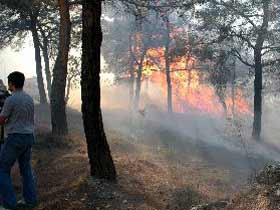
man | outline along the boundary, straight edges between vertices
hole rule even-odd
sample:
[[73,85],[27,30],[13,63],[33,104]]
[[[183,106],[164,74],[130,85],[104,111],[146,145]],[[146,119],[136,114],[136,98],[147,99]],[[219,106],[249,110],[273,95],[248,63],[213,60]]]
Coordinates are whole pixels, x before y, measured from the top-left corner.
[[[1,113],[4,103],[7,97],[10,96],[10,95],[6,87],[1,79],[0,80],[0,113]],[[4,142],[4,126],[0,126],[0,149],[1,147],[1,146]]]
[[21,202],[21,205],[29,206],[30,207],[35,206],[37,202],[36,187],[35,181],[31,165],[31,148],[34,142],[34,103],[32,98],[27,94],[23,90],[25,78],[24,74],[17,72],[13,72],[8,77],[8,85],[9,89],[12,93],[12,95],[6,99],[0,116],[0,125],[4,125],[7,136],[1,150],[0,157],[0,198],[2,202],[0,206],[0,210],[13,209],[17,206],[15,191],[14,191],[10,174],[12,168],[16,160],[18,160],[19,167],[23,185],[23,194],[24,202]]

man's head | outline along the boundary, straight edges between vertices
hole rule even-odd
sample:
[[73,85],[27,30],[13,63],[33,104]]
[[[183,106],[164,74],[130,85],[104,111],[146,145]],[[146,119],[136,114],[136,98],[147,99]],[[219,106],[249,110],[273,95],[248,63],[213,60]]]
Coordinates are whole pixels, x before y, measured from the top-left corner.
[[22,90],[24,85],[25,79],[25,77],[23,73],[15,71],[10,74],[9,73],[8,80],[8,84],[9,90],[13,92],[18,90]]

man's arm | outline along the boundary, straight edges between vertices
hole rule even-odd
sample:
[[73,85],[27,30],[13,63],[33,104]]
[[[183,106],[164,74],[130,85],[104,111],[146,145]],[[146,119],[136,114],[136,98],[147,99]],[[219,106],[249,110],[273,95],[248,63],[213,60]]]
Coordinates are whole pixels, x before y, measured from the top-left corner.
[[9,117],[11,114],[13,108],[12,101],[10,99],[12,98],[8,97],[5,101],[5,102],[0,115],[0,125],[4,125],[6,121]]

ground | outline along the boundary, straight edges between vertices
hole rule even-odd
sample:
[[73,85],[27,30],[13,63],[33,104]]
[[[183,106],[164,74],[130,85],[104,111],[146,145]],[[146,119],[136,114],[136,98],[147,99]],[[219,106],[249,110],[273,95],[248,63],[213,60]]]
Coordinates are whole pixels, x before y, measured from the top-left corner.
[[[73,210],[101,210],[105,209],[112,210],[184,210],[201,203],[222,200],[230,200],[233,193],[238,191],[248,178],[241,172],[243,165],[228,164],[232,159],[224,157],[229,156],[240,162],[238,155],[227,152],[219,152],[216,147],[203,147],[187,142],[187,146],[180,142],[180,138],[176,138],[176,147],[166,142],[166,138],[175,140],[171,132],[163,131],[153,128],[153,136],[149,133],[141,134],[146,141],[140,141],[125,135],[117,130],[106,126],[106,132],[118,174],[117,183],[110,183],[104,180],[98,180],[89,176],[89,168],[85,141],[81,130],[82,126],[80,114],[72,111],[69,124],[71,132],[68,138],[59,142],[50,137],[48,112],[45,107],[37,107],[36,127],[37,133],[37,141],[33,151],[33,164],[38,180],[38,191],[40,203],[36,210],[62,210],[66,209]],[[16,166],[13,172],[15,188],[20,199],[21,184],[17,168]],[[104,119],[106,123],[106,113]],[[148,143],[153,140],[153,144]]]
[[[132,145],[120,143],[120,139],[111,139],[111,145],[114,156],[115,163],[118,171],[118,178],[117,183],[110,183],[92,178],[89,175],[88,163],[85,145],[83,142],[72,142],[70,146],[58,146],[53,143],[44,143],[49,140],[47,136],[39,136],[40,141],[34,148],[33,156],[34,158],[33,164],[38,178],[38,186],[39,190],[40,204],[37,209],[47,209],[51,210],[60,209],[70,209],[74,210],[83,209],[139,209],[143,210],[154,209],[181,209],[182,206],[189,207],[209,198],[213,193],[213,200],[223,195],[223,190],[219,191],[215,189],[215,185],[223,185],[222,181],[223,177],[219,177],[218,171],[209,171],[209,177],[205,177],[205,183],[201,182],[202,178],[194,174],[204,169],[194,168],[190,172],[179,171],[172,171],[169,167],[165,167],[159,160],[158,164],[153,163],[137,153],[136,149]],[[16,167],[14,173],[16,190],[20,193],[20,181]],[[186,176],[186,181],[178,178],[183,175]],[[194,180],[202,185],[193,186]],[[205,186],[209,182],[213,182],[211,186]],[[195,189],[205,193],[200,195]],[[75,135],[71,138],[79,141]],[[115,135],[109,133],[108,138]],[[54,149],[54,146],[59,147]]]

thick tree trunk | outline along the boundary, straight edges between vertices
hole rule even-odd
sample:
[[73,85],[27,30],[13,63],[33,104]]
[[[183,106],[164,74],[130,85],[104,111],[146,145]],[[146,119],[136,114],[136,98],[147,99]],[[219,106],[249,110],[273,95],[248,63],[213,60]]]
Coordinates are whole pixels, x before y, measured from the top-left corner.
[[268,27],[271,14],[269,7],[271,1],[269,0],[265,0],[267,1],[263,1],[263,22],[257,38],[255,47],[254,52],[255,71],[254,90],[255,93],[254,98],[254,117],[253,128],[252,137],[256,140],[260,140],[261,135],[262,119],[262,89],[263,85],[262,76],[262,51],[264,43],[265,40],[268,32]]
[[260,140],[261,131],[262,115],[262,68],[261,51],[255,51],[255,71],[254,90],[254,94],[255,92],[254,99],[254,116],[253,129],[253,133],[252,135],[254,139],[259,140]]
[[59,48],[58,54],[53,71],[53,80],[51,94],[51,113],[52,131],[54,136],[63,136],[68,134],[68,129],[66,113],[65,93],[67,72],[68,56],[69,53],[70,39],[71,26],[69,10],[69,0],[59,0],[60,20]]
[[166,71],[167,89],[167,101],[168,113],[172,113],[173,112],[172,101],[172,86],[170,72],[170,36],[170,22],[168,17],[165,17],[164,19],[166,26],[165,51],[165,65]]
[[104,131],[103,124],[100,100],[101,100],[100,91],[100,59],[102,38],[101,19],[102,1],[100,0],[93,1],[89,0],[83,0],[83,25],[82,48],[82,67],[81,84],[82,106],[82,110],[85,134],[87,142],[88,155],[91,169],[91,175],[99,178],[103,178],[111,180],[116,180],[116,173],[109,146],[107,142],[106,136]]
[[40,42],[38,33],[37,28],[37,17],[35,17],[32,15],[30,15],[31,22],[30,27],[30,29],[32,33],[33,43],[34,45],[35,55],[36,69],[37,81],[39,92],[40,100],[40,104],[47,104],[47,99],[44,86],[44,82],[42,73],[42,69],[40,49]]

